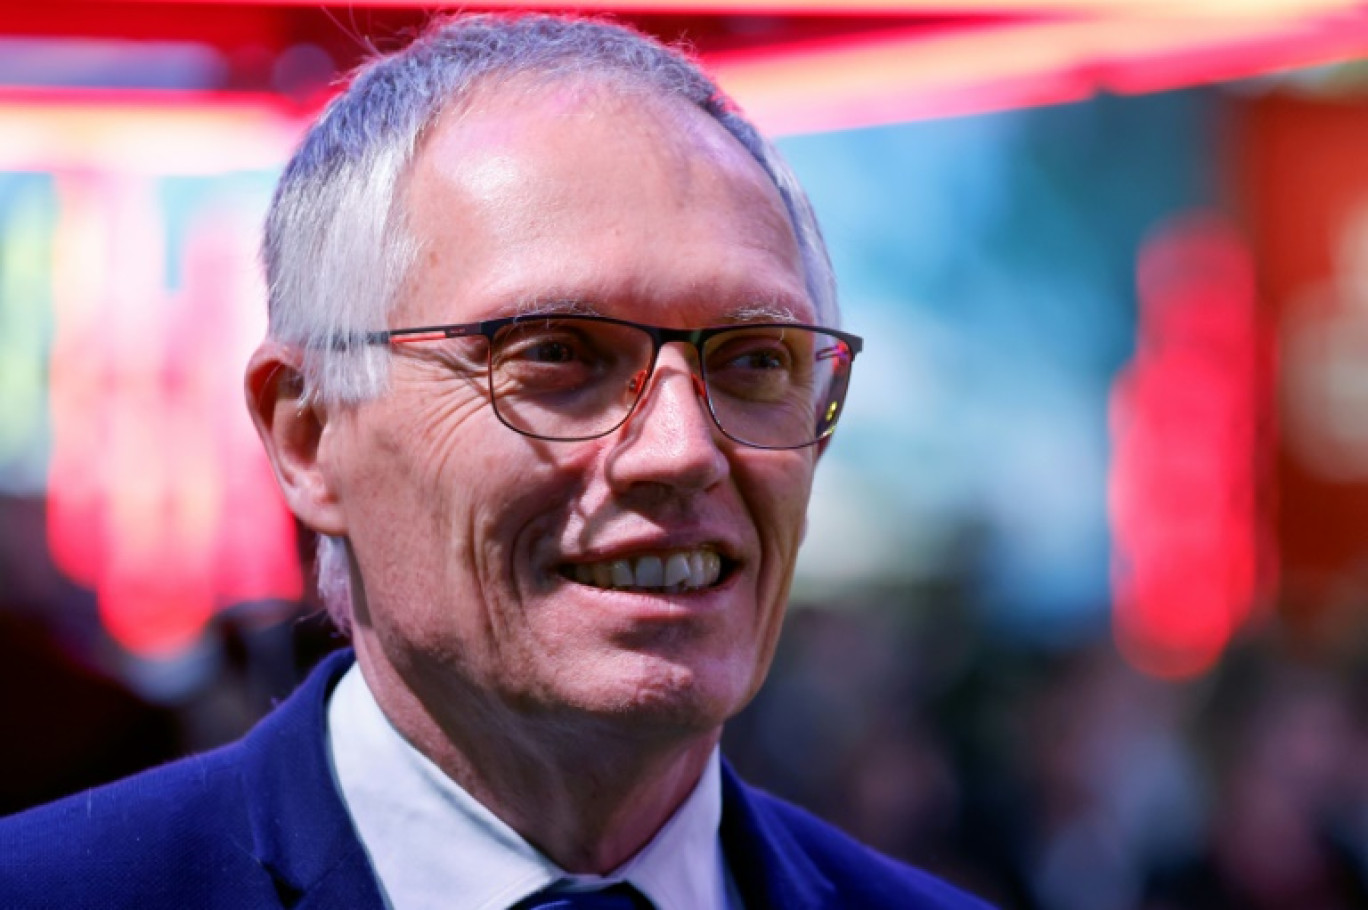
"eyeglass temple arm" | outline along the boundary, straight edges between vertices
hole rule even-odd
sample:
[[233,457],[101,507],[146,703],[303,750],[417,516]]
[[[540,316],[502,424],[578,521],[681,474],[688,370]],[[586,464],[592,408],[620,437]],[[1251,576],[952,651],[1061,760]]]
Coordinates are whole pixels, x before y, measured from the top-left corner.
[[366,333],[365,338],[367,344],[377,345],[393,343],[398,344],[439,340],[485,334],[483,323],[413,328],[396,331],[382,331]]
[[815,360],[838,359],[849,364],[860,351],[862,346],[857,340],[853,343],[843,340],[842,343],[818,350],[815,354]]

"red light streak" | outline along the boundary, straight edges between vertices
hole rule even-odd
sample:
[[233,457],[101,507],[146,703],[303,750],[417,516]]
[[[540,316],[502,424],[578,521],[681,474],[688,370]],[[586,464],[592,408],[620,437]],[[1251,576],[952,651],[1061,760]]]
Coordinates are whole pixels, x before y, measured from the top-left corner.
[[1255,311],[1253,265],[1248,251],[1234,231],[1214,216],[1197,216],[1169,225],[1141,250],[1138,268],[1140,310],[1136,358],[1117,378],[1112,401],[1114,456],[1109,495],[1115,550],[1113,570],[1114,631],[1120,651],[1140,669],[1164,677],[1188,677],[1208,670],[1271,585],[1271,560],[1257,491],[1268,437],[1260,423],[1271,413],[1269,373]]
[[[928,4],[871,2],[854,5],[762,1],[757,4],[701,3],[658,4],[580,3],[566,8],[718,15],[766,10],[777,15],[839,16],[845,24],[839,37],[822,40],[758,43],[749,50],[714,51],[701,47],[703,59],[729,93],[767,133],[780,135],[849,128],[1080,100],[1101,91],[1126,94],[1165,90],[1368,55],[1368,10],[1345,0],[1268,0],[1192,5],[1072,0],[1047,5],[1022,2]],[[110,146],[104,158],[121,168],[151,173],[214,172],[233,160],[278,163],[292,146],[301,121],[323,98],[302,107],[277,96],[216,91],[82,90],[70,91],[0,88],[0,123],[16,112],[39,119],[36,126],[18,118],[6,123],[6,143],[0,147],[0,167],[37,169],[68,166],[54,152],[82,157],[82,150]],[[257,9],[257,4],[132,1],[91,5],[114,17],[121,8],[160,9],[187,22],[199,9]],[[133,141],[126,154],[107,141],[111,117],[142,117],[161,139],[155,143]],[[849,28],[861,13],[884,16],[877,27]],[[60,130],[83,141],[43,142],[40,133]],[[477,4],[486,8],[538,6],[508,2]],[[293,4],[276,2],[261,9],[289,9]],[[371,4],[412,9],[410,2]],[[906,26],[887,25],[899,15],[905,15]]]
[[56,328],[52,357],[51,401],[55,443],[48,474],[49,544],[56,566],[96,593],[100,615],[112,638],[132,652],[151,657],[176,653],[195,644],[216,609],[250,599],[298,599],[303,588],[291,523],[242,404],[240,374],[248,352],[264,330],[264,297],[256,279],[254,243],[257,212],[204,200],[183,236],[182,287],[166,286],[168,231],[153,179],[137,175],[57,174],[59,213],[54,235],[52,275]]
[[132,173],[155,177],[178,175],[213,175],[246,170],[278,170],[300,136],[305,110],[276,96],[217,92],[190,92],[86,89],[68,90],[0,88],[0,129],[6,140],[0,144],[0,171]]
[[1142,93],[1248,76],[1275,69],[1352,58],[1368,51],[1368,14],[1331,19],[1284,20],[1249,17],[1031,19],[932,31],[911,28],[837,40],[710,55],[704,60],[739,104],[770,133],[785,134],[860,127],[915,119],[968,114],[1022,106],[1077,101],[1100,91]]

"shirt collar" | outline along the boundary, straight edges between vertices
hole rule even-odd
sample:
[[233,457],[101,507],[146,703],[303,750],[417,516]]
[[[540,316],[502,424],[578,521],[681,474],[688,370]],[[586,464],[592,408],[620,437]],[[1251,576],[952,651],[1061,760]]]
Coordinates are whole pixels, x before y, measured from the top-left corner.
[[607,877],[572,875],[561,869],[451,779],[399,734],[381,711],[357,666],[352,666],[335,687],[328,705],[328,746],[338,787],[389,903],[394,910],[500,910],[554,883],[575,889],[626,880],[643,892],[659,910],[690,910],[728,906],[728,881],[718,833],[722,809],[719,753],[715,749],[692,793],[641,852]]

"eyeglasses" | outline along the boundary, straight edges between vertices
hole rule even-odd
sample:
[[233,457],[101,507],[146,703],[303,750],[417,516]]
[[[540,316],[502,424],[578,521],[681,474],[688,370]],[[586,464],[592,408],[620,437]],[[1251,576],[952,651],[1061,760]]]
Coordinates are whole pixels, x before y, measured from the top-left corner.
[[854,357],[862,348],[861,337],[817,326],[786,323],[761,323],[694,329],[673,329],[589,315],[522,315],[473,323],[373,332],[364,337],[369,344],[420,345],[438,359],[477,370],[480,366],[454,340],[483,336],[487,341],[488,394],[497,417],[509,428],[533,438],[556,441],[582,441],[610,434],[625,422],[644,395],[663,343],[682,342],[695,348],[706,408],[721,432],[738,443],[764,449],[795,449],[816,443],[832,434],[842,409]]

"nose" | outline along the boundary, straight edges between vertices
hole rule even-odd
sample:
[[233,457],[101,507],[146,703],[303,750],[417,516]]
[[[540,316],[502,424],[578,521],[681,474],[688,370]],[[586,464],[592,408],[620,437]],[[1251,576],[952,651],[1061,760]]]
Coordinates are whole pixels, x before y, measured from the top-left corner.
[[650,383],[628,421],[614,435],[615,444],[608,460],[609,483],[622,490],[644,485],[686,492],[707,489],[722,480],[731,468],[722,447],[723,439],[707,409],[703,382],[682,352],[667,344],[661,351],[653,373],[641,380]]

